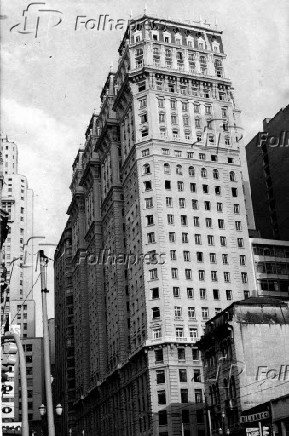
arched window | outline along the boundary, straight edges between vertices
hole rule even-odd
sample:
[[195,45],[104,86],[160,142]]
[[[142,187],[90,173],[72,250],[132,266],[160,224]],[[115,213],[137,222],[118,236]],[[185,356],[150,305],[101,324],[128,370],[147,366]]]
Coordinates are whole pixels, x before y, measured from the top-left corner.
[[234,171],[230,171],[230,181],[235,181],[236,180]]
[[193,166],[190,166],[188,169],[189,176],[195,176],[195,170]]
[[143,167],[143,174],[149,174],[151,173],[150,168],[150,164],[144,164]]
[[213,178],[215,179],[219,179],[219,173],[217,169],[214,169],[213,172]]
[[177,165],[176,168],[176,174],[181,175],[183,174],[182,170],[182,166],[181,165]]
[[203,178],[207,177],[207,170],[204,168],[202,168],[201,171],[201,177],[205,177]]
[[165,163],[164,166],[164,173],[166,174],[170,174],[171,170],[170,169],[170,165],[167,163]]

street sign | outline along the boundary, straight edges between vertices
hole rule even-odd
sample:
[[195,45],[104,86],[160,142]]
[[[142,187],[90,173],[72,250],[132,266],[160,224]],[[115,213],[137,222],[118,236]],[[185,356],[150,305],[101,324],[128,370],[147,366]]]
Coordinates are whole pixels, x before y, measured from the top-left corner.
[[258,427],[253,427],[255,428],[246,428],[246,436],[261,436],[263,435],[260,435],[260,431]]

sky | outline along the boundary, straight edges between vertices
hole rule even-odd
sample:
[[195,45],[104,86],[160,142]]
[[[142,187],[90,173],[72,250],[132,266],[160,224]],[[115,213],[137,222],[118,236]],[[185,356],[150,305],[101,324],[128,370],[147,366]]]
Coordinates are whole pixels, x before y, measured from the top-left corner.
[[[69,187],[72,173],[71,167],[79,147],[84,144],[84,135],[92,113],[99,110],[101,90],[111,65],[116,69],[118,56],[117,50],[129,17],[142,15],[146,6],[148,15],[198,21],[200,17],[223,31],[224,49],[228,56],[227,69],[235,90],[235,96],[242,112],[242,120],[248,142],[257,132],[262,130],[262,119],[274,116],[289,100],[289,58],[288,54],[289,38],[289,0],[210,0],[159,0],[155,1],[125,0],[78,0],[44,0],[31,5],[27,0],[3,0],[1,7],[1,128],[11,141],[18,143],[20,173],[25,174],[34,193],[35,213],[34,231],[45,237],[48,243],[58,243],[67,218],[66,212],[71,200]],[[103,31],[91,28],[101,14],[106,14],[117,23],[125,23],[124,27]],[[24,17],[28,20],[24,28]],[[51,304],[50,315],[54,311]]]

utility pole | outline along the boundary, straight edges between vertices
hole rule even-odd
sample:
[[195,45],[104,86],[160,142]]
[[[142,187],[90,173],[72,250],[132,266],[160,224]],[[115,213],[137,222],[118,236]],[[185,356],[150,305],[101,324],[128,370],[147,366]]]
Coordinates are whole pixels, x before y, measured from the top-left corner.
[[48,322],[47,305],[47,299],[46,294],[49,292],[47,288],[47,270],[48,258],[44,255],[44,251],[40,249],[39,254],[40,263],[41,285],[42,304],[43,324],[43,336],[44,358],[44,366],[45,384],[46,394],[47,412],[48,434],[50,436],[55,436],[54,414],[52,397],[51,378],[50,354]]

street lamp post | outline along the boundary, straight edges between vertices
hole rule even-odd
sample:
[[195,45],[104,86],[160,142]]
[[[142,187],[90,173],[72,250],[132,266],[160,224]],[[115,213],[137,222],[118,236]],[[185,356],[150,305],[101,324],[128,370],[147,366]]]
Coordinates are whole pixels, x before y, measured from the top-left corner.
[[[45,415],[47,410],[45,405],[43,404],[41,404],[41,405],[38,409],[41,416],[42,419]],[[61,405],[61,404],[58,403],[55,408],[55,411],[56,415],[61,416],[63,409]],[[49,429],[48,430],[49,432]],[[50,436],[50,433],[49,434]]]
[[[44,365],[45,387],[46,391],[47,413],[48,435],[51,436],[55,436],[55,430],[53,410],[51,379],[50,353],[49,344],[48,316],[47,311],[47,301],[46,294],[48,293],[47,286],[47,268],[48,258],[44,254],[43,250],[39,251],[40,264],[41,286],[42,305],[43,323],[43,337],[44,359]],[[43,411],[43,407],[41,410]]]

